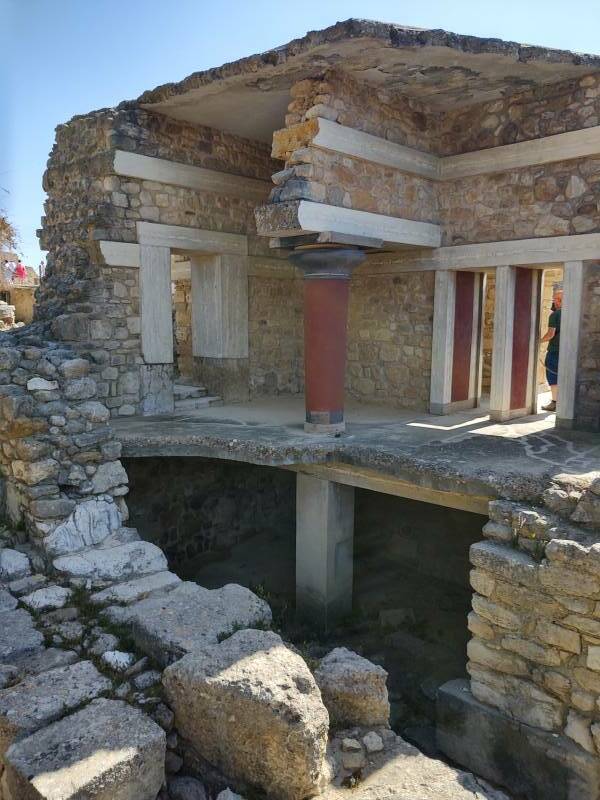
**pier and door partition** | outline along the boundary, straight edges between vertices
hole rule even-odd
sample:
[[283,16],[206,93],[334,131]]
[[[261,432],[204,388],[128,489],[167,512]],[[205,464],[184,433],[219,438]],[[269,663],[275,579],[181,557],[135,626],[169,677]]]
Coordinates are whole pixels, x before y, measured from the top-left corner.
[[[556,259],[559,252],[582,249],[588,257],[599,249],[596,241],[584,247],[572,237],[560,237],[567,241],[537,241],[445,248],[440,261],[456,258],[456,269],[439,268],[437,262],[430,265],[436,269],[433,332],[430,413],[444,414],[478,405],[481,397],[483,303],[486,276],[482,270],[495,272],[495,290],[490,401],[490,419],[501,422],[537,412],[537,369],[540,358],[540,335],[544,269],[562,267],[564,278],[561,341],[558,377],[557,427],[571,427],[575,425],[581,329],[584,305],[583,288],[590,261]],[[513,264],[499,264],[503,248],[515,259]]]
[[475,407],[479,404],[481,393],[483,304],[486,277],[484,272],[468,271],[437,270],[435,278],[435,285],[430,406],[430,413],[440,415]]
[[[142,409],[145,414],[171,413],[174,409],[173,374],[174,355],[171,254],[184,254],[188,257],[191,281],[192,327],[192,351],[195,372],[204,370],[210,375],[228,373],[227,366],[232,365],[230,372],[244,376],[240,366],[248,359],[248,291],[247,238],[240,235],[148,223],[138,223],[141,342],[143,362],[141,369]],[[211,387],[211,391],[220,391],[221,387]]]

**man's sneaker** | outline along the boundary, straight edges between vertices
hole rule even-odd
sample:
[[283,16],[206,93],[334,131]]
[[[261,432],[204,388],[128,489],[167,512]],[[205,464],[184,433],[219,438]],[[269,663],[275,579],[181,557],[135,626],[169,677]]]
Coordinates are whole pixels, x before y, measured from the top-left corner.
[[556,410],[556,401],[552,400],[546,405],[542,406],[542,410],[548,411],[551,412],[555,412]]

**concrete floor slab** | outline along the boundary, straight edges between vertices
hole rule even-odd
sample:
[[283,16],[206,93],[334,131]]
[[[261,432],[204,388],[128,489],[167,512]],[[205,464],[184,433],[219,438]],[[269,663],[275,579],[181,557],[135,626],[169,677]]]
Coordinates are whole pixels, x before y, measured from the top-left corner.
[[[443,504],[443,493],[475,497],[473,510],[481,512],[488,497],[500,496],[536,502],[554,475],[565,473],[583,473],[600,470],[600,435],[554,429],[554,415],[542,413],[502,424],[491,422],[485,408],[468,410],[442,417],[407,410],[347,403],[347,431],[338,437],[305,433],[303,429],[304,399],[277,397],[196,410],[184,415],[173,414],[151,417],[130,417],[111,421],[114,431],[123,444],[123,456],[130,457],[170,456],[194,456],[227,459],[310,471],[317,466],[324,471],[340,468],[343,472],[375,478],[381,476],[441,493],[441,500],[416,497]],[[387,491],[385,487],[372,485],[380,491]]]

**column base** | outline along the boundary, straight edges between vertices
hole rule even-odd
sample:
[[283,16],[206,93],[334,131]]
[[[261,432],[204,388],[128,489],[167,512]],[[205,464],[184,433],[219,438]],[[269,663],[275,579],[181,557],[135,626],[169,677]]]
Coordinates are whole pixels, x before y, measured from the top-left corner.
[[498,710],[484,704],[473,697],[467,680],[452,680],[440,687],[437,699],[437,743],[440,750],[453,761],[488,780],[497,783],[515,794],[534,800],[585,800],[597,797],[600,790],[600,762],[598,758],[586,752],[564,736],[520,723]]
[[337,434],[345,431],[345,421],[335,423],[322,423],[304,422],[304,431],[308,433],[319,434]]
[[531,408],[522,408],[520,409],[512,409],[504,410],[490,409],[489,414],[491,422],[506,422],[512,419],[529,416],[537,412]]
[[466,400],[454,401],[446,403],[430,402],[429,413],[435,415],[446,415],[461,411],[475,408],[479,405],[480,399],[478,398],[470,398]]

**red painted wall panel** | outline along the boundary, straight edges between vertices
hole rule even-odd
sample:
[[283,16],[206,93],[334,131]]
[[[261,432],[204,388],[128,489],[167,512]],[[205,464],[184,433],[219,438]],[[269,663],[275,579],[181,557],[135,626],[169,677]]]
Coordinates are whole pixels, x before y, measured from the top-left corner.
[[475,285],[475,274],[470,272],[457,272],[456,279],[454,333],[451,398],[452,402],[469,399],[469,391],[473,324],[474,293]]
[[529,368],[533,282],[534,278],[534,271],[524,268],[516,268],[516,275],[513,327],[512,370],[510,405],[510,409],[520,409],[525,407],[527,403],[527,383]]

